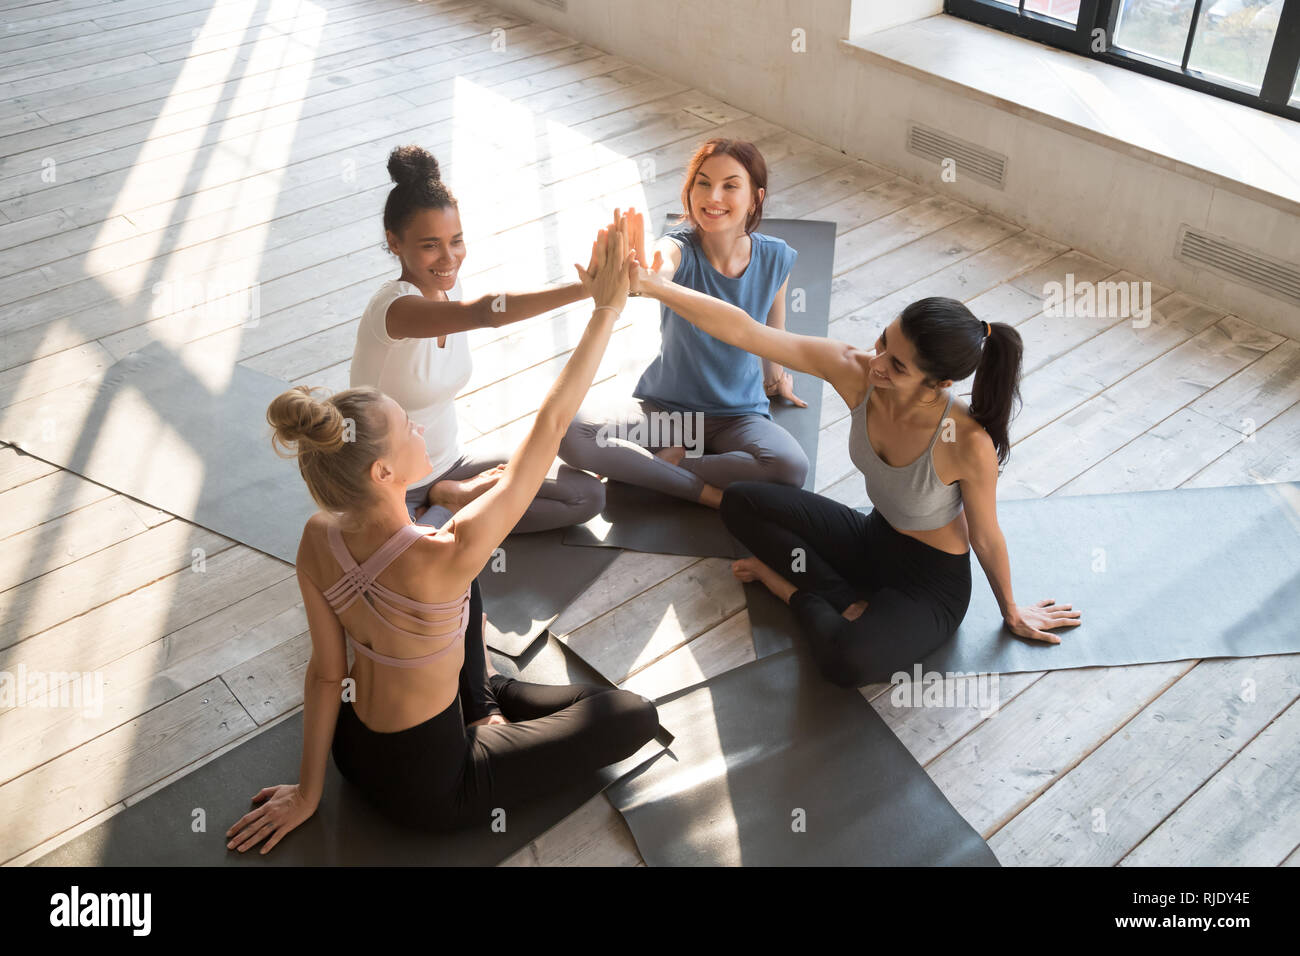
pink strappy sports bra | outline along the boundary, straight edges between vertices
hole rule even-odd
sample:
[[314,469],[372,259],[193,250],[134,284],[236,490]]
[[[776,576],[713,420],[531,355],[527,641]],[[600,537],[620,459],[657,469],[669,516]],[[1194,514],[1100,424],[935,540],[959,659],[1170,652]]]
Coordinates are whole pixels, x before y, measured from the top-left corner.
[[[463,641],[470,614],[471,585],[459,599],[443,603],[418,602],[392,591],[375,580],[398,556],[431,530],[422,530],[415,523],[402,527],[360,566],[348,550],[337,527],[331,524],[327,530],[330,549],[345,573],[324,594],[336,614],[341,614],[363,595],[362,601],[379,621],[396,632],[424,640],[453,637],[448,645],[430,654],[415,658],[397,658],[380,654],[357,641],[345,630],[347,640],[357,652],[379,663],[397,667],[415,667],[424,665],[450,651]],[[420,625],[455,623],[455,628],[436,634],[415,633],[392,623],[374,607],[377,602],[397,618]],[[407,614],[402,608],[413,611],[433,611],[459,609],[458,616],[432,622]]]

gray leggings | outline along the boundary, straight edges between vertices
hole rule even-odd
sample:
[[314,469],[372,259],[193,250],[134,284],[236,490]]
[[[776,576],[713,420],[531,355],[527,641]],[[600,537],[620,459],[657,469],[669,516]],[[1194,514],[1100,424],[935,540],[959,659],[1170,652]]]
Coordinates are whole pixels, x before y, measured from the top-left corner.
[[[706,484],[722,489],[736,481],[753,480],[802,487],[810,468],[806,453],[790,433],[770,419],[755,413],[732,416],[699,415],[689,426],[683,418],[696,413],[673,413],[646,399],[629,398],[617,404],[604,403],[599,410],[585,406],[576,415],[559,447],[559,457],[569,464],[606,477],[697,502]],[[686,445],[687,455],[679,467],[653,454],[653,449]]]
[[[525,533],[552,530],[586,522],[603,510],[605,501],[604,486],[598,478],[558,462],[553,463],[536,496],[511,533]],[[416,507],[428,505],[428,494],[433,485],[444,479],[464,480],[509,460],[511,452],[500,448],[479,448],[472,454],[463,454],[444,472],[423,486],[408,488],[406,494],[408,512],[414,520]],[[441,506],[434,506],[418,520],[427,526],[440,527],[451,518],[452,512]]]

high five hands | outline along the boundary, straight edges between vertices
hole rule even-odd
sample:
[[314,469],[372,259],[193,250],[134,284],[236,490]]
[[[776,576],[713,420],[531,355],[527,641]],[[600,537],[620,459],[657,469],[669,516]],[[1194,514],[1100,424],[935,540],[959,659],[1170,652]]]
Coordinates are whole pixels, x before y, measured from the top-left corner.
[[590,262],[586,269],[574,264],[586,295],[593,299],[597,307],[612,308],[620,312],[624,306],[630,289],[629,280],[629,269],[636,256],[631,246],[628,218],[616,208],[613,220],[606,228],[600,230],[593,244]]

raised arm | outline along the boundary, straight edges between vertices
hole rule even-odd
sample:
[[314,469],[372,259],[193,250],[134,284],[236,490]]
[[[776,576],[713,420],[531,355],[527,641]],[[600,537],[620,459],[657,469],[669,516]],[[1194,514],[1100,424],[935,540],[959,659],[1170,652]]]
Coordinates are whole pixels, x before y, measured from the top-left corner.
[[587,295],[580,281],[540,291],[516,293],[491,293],[468,301],[437,301],[418,295],[401,295],[389,305],[386,315],[386,331],[391,338],[428,338],[481,328],[496,328],[550,311],[578,301]]
[[543,401],[529,433],[508,460],[503,476],[489,489],[457,512],[447,527],[456,539],[450,566],[453,574],[467,584],[477,575],[532,502],[557,455],[560,442],[587,393],[605,351],[615,321],[624,306],[628,291],[629,246],[622,217],[616,213],[615,222],[598,236],[593,257],[596,267],[596,275],[574,265],[596,306],[582,338]]
[[663,276],[661,256],[657,253],[650,271],[636,264],[630,268],[632,289],[659,301],[713,337],[785,367],[809,373],[830,383],[850,408],[856,407],[866,392],[867,364],[871,354],[844,342],[794,333],[757,322],[742,309],[714,297],[674,283]]

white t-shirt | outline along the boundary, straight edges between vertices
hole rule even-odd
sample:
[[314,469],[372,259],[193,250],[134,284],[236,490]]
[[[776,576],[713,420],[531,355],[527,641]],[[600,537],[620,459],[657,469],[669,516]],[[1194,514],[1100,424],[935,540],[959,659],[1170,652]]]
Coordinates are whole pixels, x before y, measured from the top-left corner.
[[[413,488],[424,486],[449,469],[461,454],[454,398],[470,379],[472,368],[469,344],[465,331],[447,334],[444,347],[438,348],[438,337],[393,339],[386,331],[387,309],[394,300],[405,295],[423,295],[414,284],[398,279],[385,281],[369,302],[360,321],[350,372],[350,386],[372,385],[398,402],[414,421],[425,426],[424,438],[433,469],[427,478],[412,484]],[[450,300],[461,300],[462,291],[459,280],[447,294]]]

